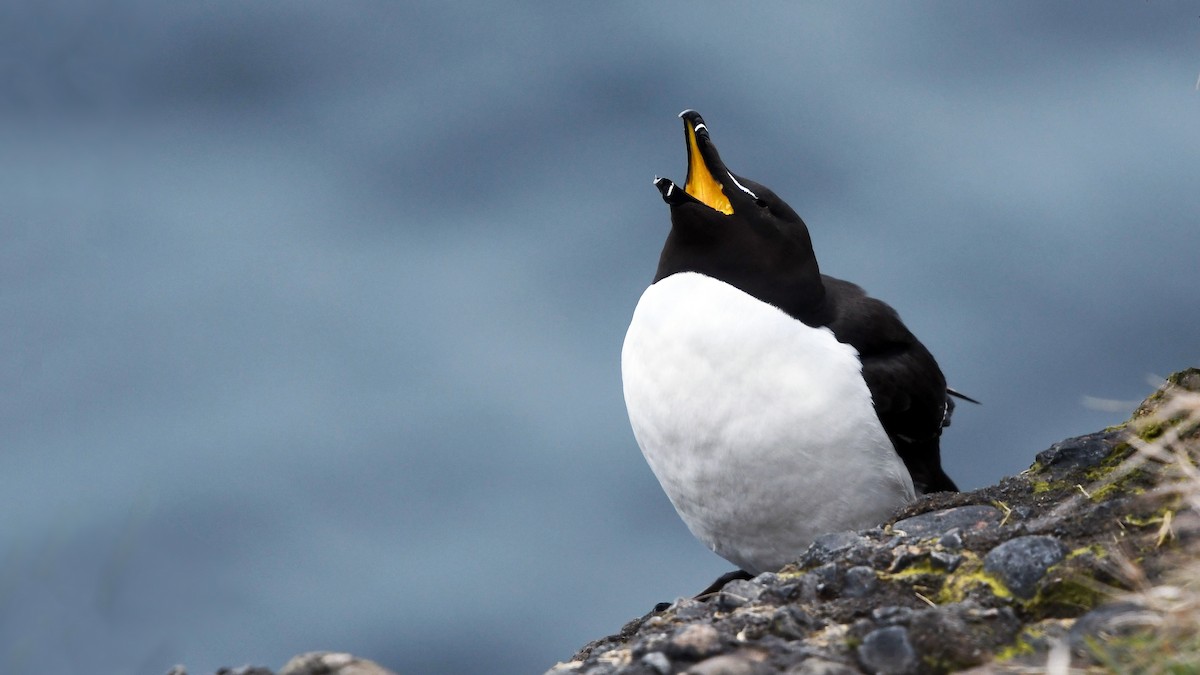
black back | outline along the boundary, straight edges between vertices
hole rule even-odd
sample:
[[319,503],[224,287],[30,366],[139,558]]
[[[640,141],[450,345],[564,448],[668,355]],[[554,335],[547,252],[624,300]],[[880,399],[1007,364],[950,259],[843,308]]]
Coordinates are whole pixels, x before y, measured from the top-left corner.
[[943,374],[931,353],[906,327],[895,310],[883,302],[869,296],[858,285],[823,275],[823,281],[827,292],[826,305],[832,312],[832,318],[826,324],[840,341],[854,346],[859,353],[865,379],[882,425],[908,469],[919,492],[957,491],[957,487],[941,468],[939,441],[942,429],[949,424],[954,405],[948,392]]

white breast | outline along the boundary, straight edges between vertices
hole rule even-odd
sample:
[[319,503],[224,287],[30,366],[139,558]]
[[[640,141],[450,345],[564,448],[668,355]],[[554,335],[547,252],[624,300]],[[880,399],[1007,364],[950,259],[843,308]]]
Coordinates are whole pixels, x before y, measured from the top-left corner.
[[695,273],[680,273],[653,284],[639,299],[621,354],[624,394],[635,437],[658,480],[692,533],[714,551],[752,574],[776,569],[799,556],[817,534],[876,525],[885,520],[895,508],[915,497],[911,478],[877,419],[854,347],[838,342],[827,328],[813,328],[723,282]]

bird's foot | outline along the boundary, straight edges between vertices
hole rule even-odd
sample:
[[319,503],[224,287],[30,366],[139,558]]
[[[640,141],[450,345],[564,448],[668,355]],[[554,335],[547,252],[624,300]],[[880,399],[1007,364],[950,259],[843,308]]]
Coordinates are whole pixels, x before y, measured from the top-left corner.
[[750,580],[754,576],[740,568],[722,575],[701,592],[694,596],[694,599],[702,601],[707,599],[715,595],[723,589],[725,585],[734,580]]

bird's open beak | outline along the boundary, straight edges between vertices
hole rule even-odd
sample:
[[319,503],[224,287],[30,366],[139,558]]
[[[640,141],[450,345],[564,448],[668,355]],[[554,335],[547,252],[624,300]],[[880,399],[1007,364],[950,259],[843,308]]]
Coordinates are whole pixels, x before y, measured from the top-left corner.
[[688,159],[688,171],[684,189],[686,193],[710,208],[728,215],[733,213],[732,205],[726,196],[722,184],[715,178],[713,170],[724,172],[723,166],[710,139],[707,128],[700,114],[692,110],[686,110],[679,114],[684,122]]

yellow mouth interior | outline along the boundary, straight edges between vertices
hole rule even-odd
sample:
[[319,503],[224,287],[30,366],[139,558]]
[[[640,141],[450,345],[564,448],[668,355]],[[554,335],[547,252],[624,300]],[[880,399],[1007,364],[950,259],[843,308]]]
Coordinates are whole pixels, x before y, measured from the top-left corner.
[[688,173],[685,188],[685,192],[716,211],[729,215],[733,214],[733,208],[724,193],[721,185],[713,176],[707,167],[700,152],[694,130],[691,124],[686,124],[686,129],[688,149]]

